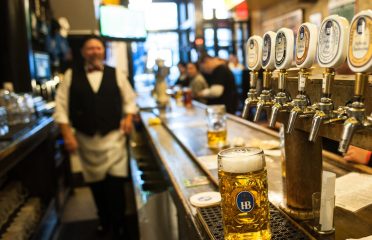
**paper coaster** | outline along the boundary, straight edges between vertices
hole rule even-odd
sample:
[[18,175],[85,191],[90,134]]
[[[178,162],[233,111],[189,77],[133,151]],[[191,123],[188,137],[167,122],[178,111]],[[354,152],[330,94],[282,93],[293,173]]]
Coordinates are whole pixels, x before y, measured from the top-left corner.
[[218,204],[221,200],[221,196],[219,192],[201,192],[190,197],[190,201],[193,206],[198,207],[203,207],[210,206]]

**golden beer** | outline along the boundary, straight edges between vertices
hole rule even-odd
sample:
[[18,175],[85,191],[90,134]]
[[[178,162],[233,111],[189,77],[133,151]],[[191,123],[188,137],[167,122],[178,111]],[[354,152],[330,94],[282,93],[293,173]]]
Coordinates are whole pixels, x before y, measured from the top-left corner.
[[207,133],[208,142],[208,146],[214,148],[222,147],[226,145],[227,132],[226,129],[222,129],[224,130],[215,130],[217,131],[212,130],[208,130]]
[[208,125],[207,138],[208,142],[208,146],[211,148],[218,148],[222,147],[226,145],[227,132],[226,117],[226,110],[224,105],[208,105],[206,113],[207,113]]
[[219,185],[222,199],[221,204],[224,227],[224,236],[226,240],[233,239],[270,239],[271,237],[269,218],[269,208],[268,193],[267,174],[264,157],[261,150],[256,148],[249,148],[243,147],[241,148],[231,148],[220,152],[218,156],[219,169],[218,167]]

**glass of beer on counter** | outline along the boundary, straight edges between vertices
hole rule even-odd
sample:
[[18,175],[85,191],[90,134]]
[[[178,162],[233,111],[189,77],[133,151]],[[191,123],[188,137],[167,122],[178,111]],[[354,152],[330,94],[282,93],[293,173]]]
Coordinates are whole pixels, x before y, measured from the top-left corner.
[[271,235],[269,219],[269,210],[268,191],[267,174],[265,161],[263,151],[258,148],[239,147],[235,148],[229,148],[218,153],[218,168],[219,186],[222,199],[221,204],[224,227],[224,236],[225,240],[240,239],[271,239]]
[[208,145],[211,148],[220,148],[226,145],[227,141],[227,136],[226,115],[226,110],[224,105],[211,105],[207,107],[208,129],[207,131]]

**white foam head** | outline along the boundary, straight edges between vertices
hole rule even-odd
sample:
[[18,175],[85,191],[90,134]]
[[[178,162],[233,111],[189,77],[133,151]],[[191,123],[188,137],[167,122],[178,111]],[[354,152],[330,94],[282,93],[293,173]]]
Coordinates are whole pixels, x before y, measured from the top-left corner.
[[234,173],[244,173],[258,171],[265,168],[265,162],[263,153],[261,149],[257,148],[240,147],[238,148],[230,148],[222,151],[218,154],[219,164],[219,169],[225,172]]

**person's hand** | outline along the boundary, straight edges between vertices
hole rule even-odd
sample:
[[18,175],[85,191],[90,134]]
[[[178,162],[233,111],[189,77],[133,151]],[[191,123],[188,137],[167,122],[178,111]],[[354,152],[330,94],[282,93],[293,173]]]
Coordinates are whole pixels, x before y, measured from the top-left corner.
[[65,123],[61,123],[60,125],[59,123],[60,130],[64,140],[65,149],[70,153],[74,153],[78,148],[78,143],[75,136],[73,131],[69,124]]
[[204,96],[202,91],[200,91],[196,93],[196,97],[199,98],[203,98]]
[[349,148],[347,152],[344,156],[344,160],[348,161],[362,164],[367,165],[370,159],[369,160],[370,155],[370,151],[366,150],[353,146],[349,146]]
[[128,115],[124,118],[121,120],[120,125],[120,130],[121,130],[123,134],[128,134],[132,131],[133,127],[132,119],[132,115],[128,114],[130,115]]
[[78,145],[75,135],[71,134],[67,134],[69,135],[64,136],[64,142],[66,150],[70,153],[74,153],[78,149]]

